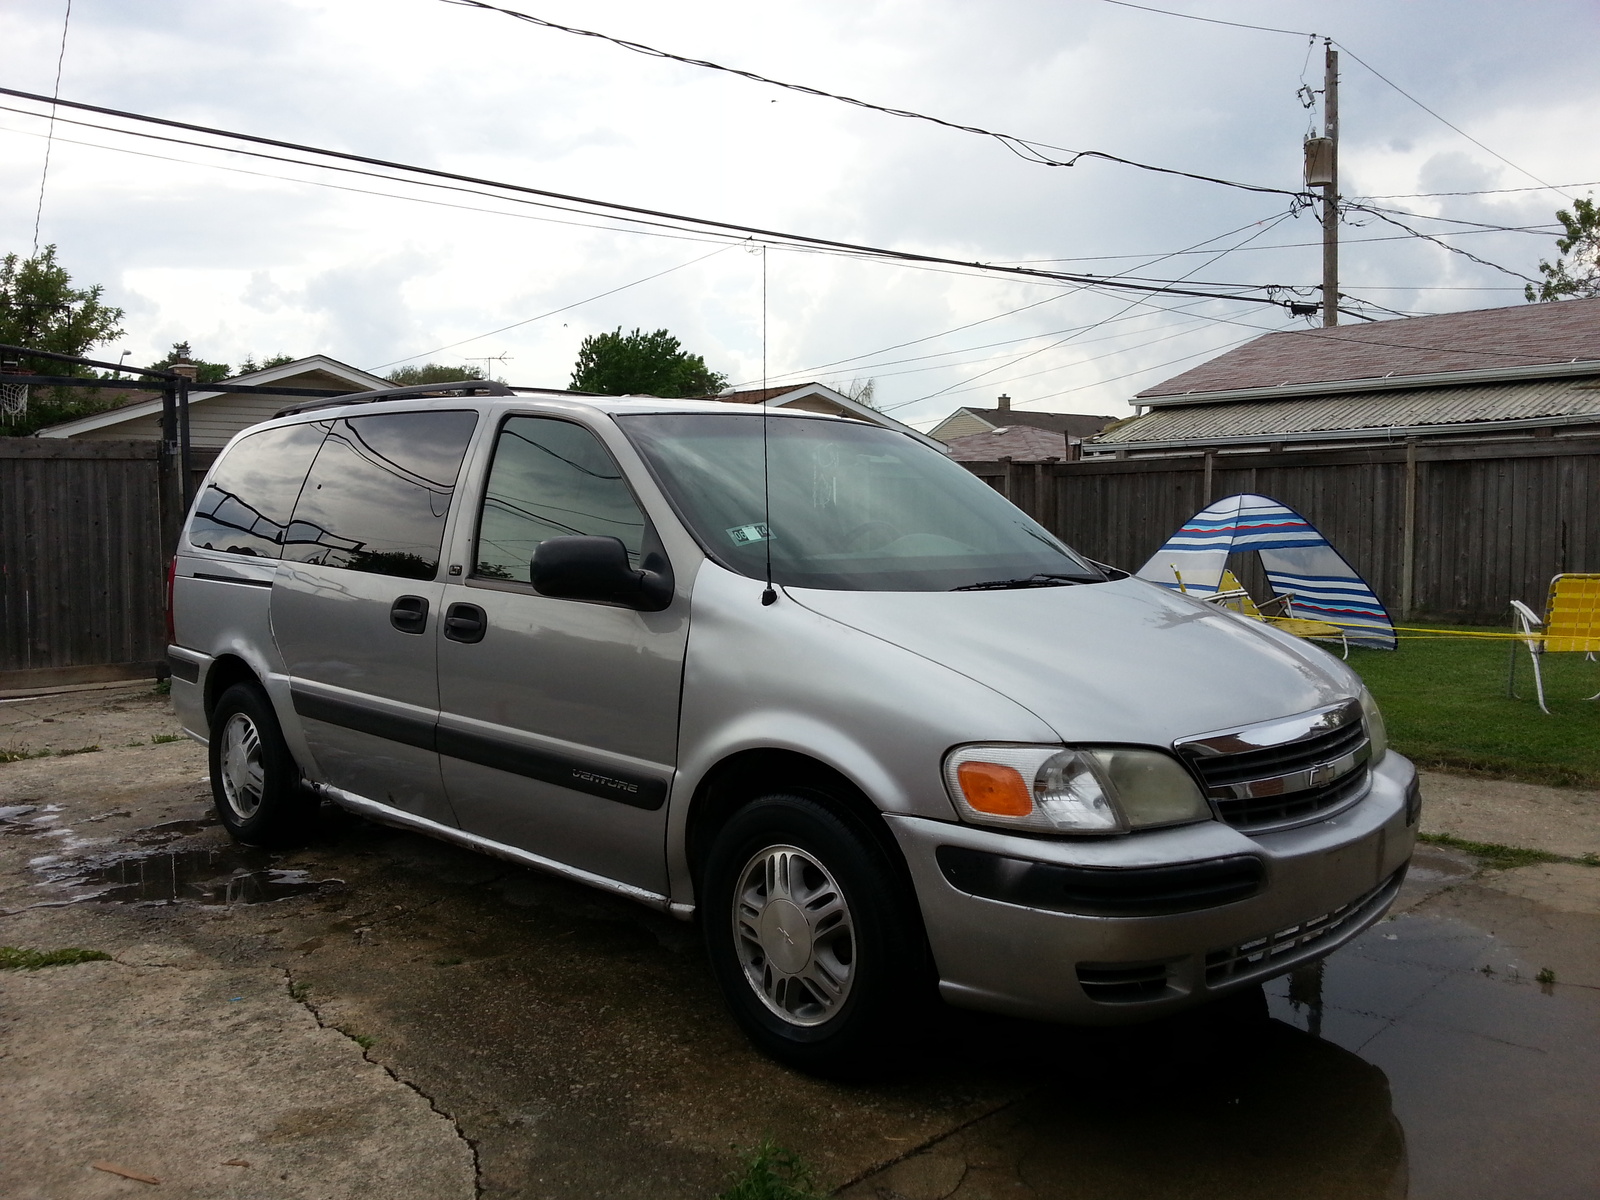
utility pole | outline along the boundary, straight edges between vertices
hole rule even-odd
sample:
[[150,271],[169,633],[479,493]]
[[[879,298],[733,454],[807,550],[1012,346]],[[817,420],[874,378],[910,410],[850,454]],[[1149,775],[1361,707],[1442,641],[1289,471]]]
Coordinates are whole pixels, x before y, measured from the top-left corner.
[[1338,325],[1338,235],[1339,213],[1338,180],[1338,54],[1329,39],[1326,45],[1324,96],[1324,137],[1329,143],[1328,181],[1323,184],[1322,220],[1323,224],[1323,326],[1330,327]]

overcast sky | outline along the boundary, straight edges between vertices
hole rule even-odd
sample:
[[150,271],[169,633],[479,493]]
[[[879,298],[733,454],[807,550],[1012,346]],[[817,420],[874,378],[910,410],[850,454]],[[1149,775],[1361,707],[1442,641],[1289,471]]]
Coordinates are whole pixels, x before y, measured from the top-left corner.
[[[64,98],[716,220],[990,263],[1036,262],[1080,273],[1306,288],[1320,283],[1319,226],[1286,198],[1085,159],[1070,168],[1034,165],[987,138],[782,90],[436,0],[73,0],[59,87]],[[737,385],[763,379],[762,255],[740,245],[602,228],[617,222],[56,124],[39,232],[80,284],[99,283],[126,312],[126,335],[99,352],[148,363],[182,339],[207,361],[321,352],[361,367],[506,355],[491,370],[515,384],[565,387],[582,337],[617,327],[667,328]],[[1323,48],[1302,36],[1210,24],[1089,0],[859,0],[797,3],[502,0],[503,6],[765,75],[1061,146],[1288,190],[1300,188],[1302,139],[1321,112],[1304,108],[1296,90],[1321,87]],[[991,407],[1002,390],[1020,407],[1126,415],[1128,397],[1257,332],[1306,324],[1280,308],[1234,300],[1148,297],[785,250],[767,252],[765,375],[774,382],[876,380],[878,404],[924,428],[960,404]],[[1421,104],[1343,56],[1341,189],[1349,197],[1520,188],[1600,181],[1600,74],[1593,70],[1600,6],[1583,1],[1155,2],[1154,7],[1331,36]],[[1355,212],[1344,230],[1342,290],[1384,309],[1425,314],[1521,303],[1521,280]],[[46,147],[43,119],[0,110],[0,252],[30,253]],[[52,92],[66,0],[7,0],[0,10],[0,80],[11,89]],[[1549,226],[1566,195],[1532,190],[1374,201],[1389,208],[1497,226]],[[1527,276],[1555,252],[1553,238],[1401,216],[1462,250]]]

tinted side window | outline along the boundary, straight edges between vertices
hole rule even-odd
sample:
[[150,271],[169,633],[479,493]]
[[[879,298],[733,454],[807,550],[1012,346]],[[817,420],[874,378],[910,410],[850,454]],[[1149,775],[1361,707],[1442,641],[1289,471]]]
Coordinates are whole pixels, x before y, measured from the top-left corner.
[[620,538],[634,563],[638,561],[646,521],[613,459],[593,433],[574,423],[550,418],[514,417],[507,420],[498,437],[480,517],[475,572],[480,577],[527,581],[533,550],[546,538],[569,535],[600,535]]
[[344,418],[321,423],[328,432],[304,487],[284,543],[284,559],[416,579],[432,579],[437,573],[444,527],[464,453],[478,418],[474,412],[434,411]]
[[276,560],[305,477],[325,433],[324,425],[300,424],[263,431],[244,437],[230,449],[198,499],[188,535],[192,546]]

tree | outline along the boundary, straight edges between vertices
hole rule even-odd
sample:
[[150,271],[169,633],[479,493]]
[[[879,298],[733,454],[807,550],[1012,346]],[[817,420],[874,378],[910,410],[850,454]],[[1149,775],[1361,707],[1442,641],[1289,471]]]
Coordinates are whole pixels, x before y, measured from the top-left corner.
[[856,402],[870,408],[876,408],[875,395],[875,378],[862,379],[858,378],[853,380],[841,389],[844,394]]
[[167,369],[176,364],[189,364],[198,368],[196,380],[201,383],[217,383],[229,378],[232,372],[229,364],[209,362],[195,358],[189,343],[186,341],[173,344],[169,353],[160,360],[149,365],[156,370]]
[[482,377],[482,372],[475,368],[467,366],[454,367],[431,362],[425,364],[399,367],[388,374],[387,379],[396,386],[415,386],[427,384],[475,380]]
[[[102,304],[103,287],[97,284],[87,289],[73,289],[69,273],[56,262],[57,247],[53,244],[25,261],[13,252],[0,261],[0,341],[80,357],[96,345],[122,335],[123,309]],[[18,363],[26,373],[85,376],[92,374],[89,368],[24,357]]]
[[[0,259],[0,342],[82,357],[95,346],[122,335],[123,309],[102,303],[103,285],[73,289],[70,274],[56,261],[57,247],[52,244],[25,261],[13,252]],[[48,390],[32,389],[27,411],[10,419],[0,418],[0,435],[25,436],[44,426],[95,412],[123,399],[120,393],[109,394],[94,390],[57,388]],[[16,359],[22,373],[95,377],[91,368],[23,355]]]
[[266,370],[295,361],[294,356],[280,353],[264,357],[260,363],[256,362],[253,354],[247,355],[240,365],[238,374],[245,375],[260,371]]
[[663,328],[647,335],[637,328],[630,334],[623,334],[620,327],[613,332],[588,336],[582,343],[569,386],[574,390],[607,395],[640,394],[671,398],[714,395],[726,385],[727,375],[709,370],[701,356],[684,352],[679,341]]
[[[1570,298],[1588,298],[1600,295],[1600,206],[1591,198],[1575,200],[1573,211],[1561,210],[1555,215],[1565,230],[1565,237],[1558,237],[1556,243],[1561,255],[1553,265],[1541,259],[1539,269],[1545,280],[1536,288],[1530,284],[1525,289],[1526,301],[1552,301]],[[1567,256],[1571,254],[1573,274],[1569,267]]]

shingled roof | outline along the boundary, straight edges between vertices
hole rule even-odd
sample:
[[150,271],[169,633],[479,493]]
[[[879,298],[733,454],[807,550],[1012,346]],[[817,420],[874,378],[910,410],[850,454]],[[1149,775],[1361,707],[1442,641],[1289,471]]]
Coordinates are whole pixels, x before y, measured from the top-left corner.
[[1600,297],[1481,310],[1327,328],[1272,332],[1137,394],[1136,400],[1358,379],[1374,379],[1600,360]]
[[1008,458],[1018,462],[1040,462],[1049,459],[1064,460],[1070,457],[1066,434],[1019,424],[1002,427],[988,432],[952,438],[946,444],[950,456],[958,462],[985,462]]

